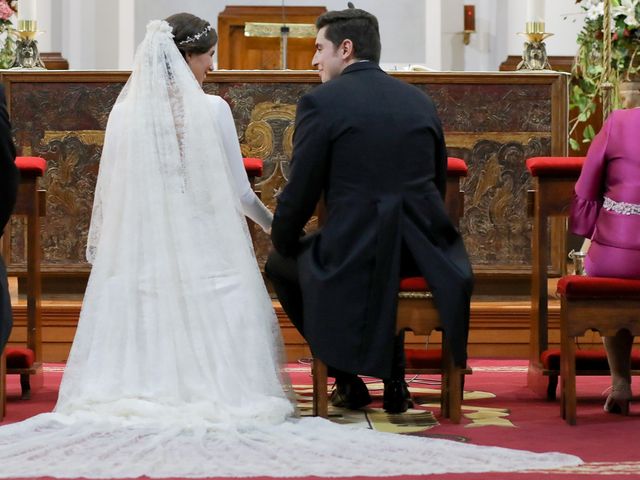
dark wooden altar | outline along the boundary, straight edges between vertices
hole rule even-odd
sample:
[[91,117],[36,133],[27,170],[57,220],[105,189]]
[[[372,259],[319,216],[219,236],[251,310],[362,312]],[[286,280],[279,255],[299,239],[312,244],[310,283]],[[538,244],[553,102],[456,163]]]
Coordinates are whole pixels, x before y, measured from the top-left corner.
[[[450,156],[462,157],[470,167],[470,174],[463,182],[465,209],[461,229],[477,275],[476,293],[492,295],[529,294],[531,266],[531,220],[527,215],[527,191],[532,185],[524,163],[530,156],[567,155],[568,75],[560,73],[392,73],[397,77],[429,93],[435,102],[443,122]],[[5,87],[19,154],[43,156],[48,162],[47,172],[42,181],[47,191],[47,216],[43,223],[43,254],[42,267],[46,291],[83,291],[90,268],[85,259],[85,247],[91,212],[94,188],[108,114],[129,74],[125,72],[5,72],[1,74]],[[274,195],[284,184],[290,156],[296,100],[319,82],[316,72],[230,72],[211,73],[204,86],[206,93],[222,95],[231,105],[244,155],[264,158],[264,175],[257,183],[264,201],[272,208],[275,203]],[[21,275],[26,271],[22,244],[25,232],[23,224],[13,223],[8,270]],[[260,263],[264,263],[270,244],[268,237],[260,232],[256,239],[256,250]],[[552,268],[559,271],[564,253],[552,254]]]

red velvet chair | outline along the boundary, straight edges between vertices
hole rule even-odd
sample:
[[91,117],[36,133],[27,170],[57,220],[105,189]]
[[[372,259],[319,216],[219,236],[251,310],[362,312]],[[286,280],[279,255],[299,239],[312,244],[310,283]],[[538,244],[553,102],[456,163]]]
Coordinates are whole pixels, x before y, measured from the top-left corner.
[[243,160],[244,167],[250,182],[251,186],[255,189],[255,178],[263,176],[263,160],[259,158],[249,157],[245,157]]
[[[40,230],[40,217],[45,215],[45,191],[38,189],[38,178],[43,176],[46,169],[46,161],[39,157],[16,157],[16,164],[20,172],[20,182],[17,200],[13,215],[22,215],[27,217],[27,263],[26,267],[27,281],[27,333],[26,348],[6,347],[5,352],[5,358],[6,374],[20,374],[23,400],[30,398],[31,387],[42,385],[42,336],[41,313],[41,282],[40,263],[41,259]],[[0,374],[0,394],[2,398],[0,404],[4,405],[5,395],[4,375]],[[5,253],[9,251],[7,242],[4,243]]]
[[[554,369],[551,365],[559,365],[559,357],[552,351],[548,353],[548,267],[550,263],[550,246],[560,253],[560,257],[555,259],[562,269],[566,258],[565,233],[564,228],[558,228],[560,235],[551,236],[549,230],[549,219],[556,219],[560,217],[561,222],[568,214],[574,191],[574,185],[580,174],[585,157],[533,157],[526,160],[526,165],[533,179],[535,189],[528,193],[529,213],[533,218],[532,243],[532,276],[531,299],[530,346],[528,376],[527,380],[530,388],[545,395],[551,400],[555,399],[559,369]],[[554,244],[550,245],[550,237]]]
[[[561,352],[560,356],[561,380],[561,414],[568,424],[576,425],[576,375],[577,374],[576,339],[588,330],[598,331],[602,336],[614,336],[618,330],[626,329],[635,336],[640,335],[640,280],[581,276],[572,275],[561,278],[558,284],[557,291],[561,299]],[[596,362],[593,371],[583,369],[579,374],[603,374]],[[634,356],[638,359],[638,351]]]
[[[442,379],[441,414],[455,423],[459,423],[461,416],[461,408],[463,377],[464,373],[472,373],[469,369],[456,368],[446,346],[446,339],[443,337],[443,349],[428,351],[409,349],[405,351],[407,358],[407,373],[425,373],[440,374]],[[429,335],[435,330],[441,330],[439,315],[428,286],[422,276],[401,279],[396,320],[396,331],[410,330],[417,335]],[[462,159],[451,157],[448,159],[447,188],[445,203],[450,216],[456,225],[459,225],[459,219],[463,212],[464,196],[460,189],[460,178],[466,176],[468,171],[466,164]],[[328,414],[327,367],[320,359],[313,359],[313,415],[327,418]]]

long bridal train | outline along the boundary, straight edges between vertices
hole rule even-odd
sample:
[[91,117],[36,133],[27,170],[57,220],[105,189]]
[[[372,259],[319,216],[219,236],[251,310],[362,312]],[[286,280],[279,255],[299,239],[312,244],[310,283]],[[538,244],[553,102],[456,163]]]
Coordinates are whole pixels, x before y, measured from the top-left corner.
[[286,477],[299,476],[380,476],[468,472],[510,471],[557,468],[581,463],[577,457],[556,453],[537,453],[494,447],[485,447],[444,440],[383,433],[335,424],[321,419],[291,419],[275,425],[260,423],[240,425],[219,423],[193,418],[197,423],[190,427],[185,426],[184,419],[175,422],[169,417],[162,418],[162,407],[157,404],[155,414],[147,418],[111,418],[98,414],[74,415],[44,414],[27,421],[0,429],[0,477],[41,476],[103,478],[134,477],[144,475],[151,477],[235,477],[262,476]]

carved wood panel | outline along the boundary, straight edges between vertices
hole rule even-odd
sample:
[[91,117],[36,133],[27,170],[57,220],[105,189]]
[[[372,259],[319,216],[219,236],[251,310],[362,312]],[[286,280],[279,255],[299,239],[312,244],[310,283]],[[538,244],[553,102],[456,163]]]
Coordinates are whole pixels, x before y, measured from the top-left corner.
[[[524,161],[530,156],[566,154],[566,77],[561,74],[421,74],[395,74],[429,93],[435,101],[442,119],[450,155],[463,158],[469,166],[469,177],[463,181],[465,208],[461,229],[475,269],[506,275],[526,274],[530,268],[530,241],[531,225],[526,213],[526,191],[531,185]],[[40,155],[48,160],[48,169],[42,184],[48,190],[47,216],[43,223],[43,271],[61,274],[86,273],[89,268],[83,257],[107,116],[127,77],[125,72],[102,73],[50,72],[38,74],[3,73],[10,106],[16,143],[21,155]],[[285,182],[292,145],[293,124],[296,101],[319,82],[313,72],[254,73],[217,72],[209,76],[203,89],[208,93],[221,95],[231,105],[243,154],[264,158],[264,174],[257,185],[267,206],[275,207],[275,194]],[[21,222],[15,222],[12,234],[10,268],[18,271],[24,262]],[[256,239],[256,250],[260,263],[264,262],[270,246],[269,238],[260,232]]]

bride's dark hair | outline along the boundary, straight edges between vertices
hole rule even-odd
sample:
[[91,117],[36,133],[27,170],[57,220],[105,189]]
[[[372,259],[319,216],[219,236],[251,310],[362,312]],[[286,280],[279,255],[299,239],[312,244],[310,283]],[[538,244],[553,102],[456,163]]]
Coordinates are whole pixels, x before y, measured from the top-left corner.
[[206,53],[217,43],[218,37],[215,29],[211,26],[209,22],[194,15],[187,13],[177,13],[166,18],[165,21],[171,26],[175,44],[186,59],[186,53],[199,54]]

